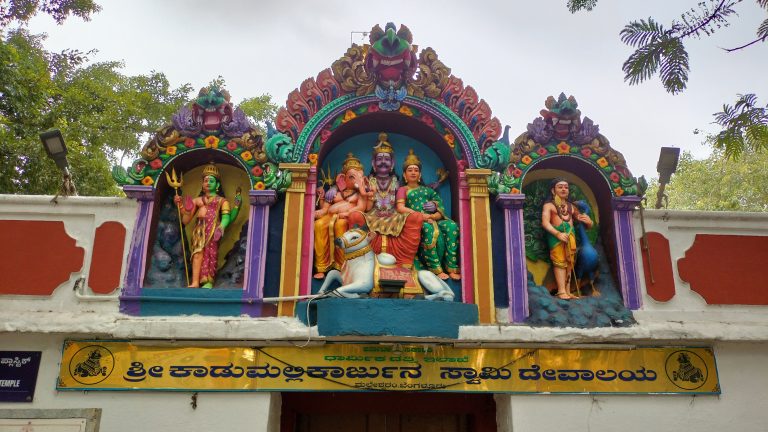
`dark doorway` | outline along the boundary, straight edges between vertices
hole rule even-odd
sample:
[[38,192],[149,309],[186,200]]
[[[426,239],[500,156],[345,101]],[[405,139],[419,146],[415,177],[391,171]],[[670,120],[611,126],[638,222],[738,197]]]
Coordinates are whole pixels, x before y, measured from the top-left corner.
[[364,393],[312,393],[282,393],[281,432],[330,432],[349,431],[372,432],[485,432],[496,431],[496,409],[493,394],[416,393],[396,392]]

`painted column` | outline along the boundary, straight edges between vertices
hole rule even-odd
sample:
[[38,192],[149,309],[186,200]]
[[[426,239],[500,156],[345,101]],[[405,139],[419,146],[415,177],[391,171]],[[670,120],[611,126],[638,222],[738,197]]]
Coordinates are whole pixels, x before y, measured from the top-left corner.
[[244,273],[244,287],[242,313],[254,317],[262,316],[264,284],[264,276],[267,251],[268,224],[269,218],[269,208],[276,202],[277,194],[275,190],[249,190],[250,208],[248,234],[247,238],[248,243],[245,260],[247,264]]
[[465,169],[469,192],[471,219],[471,227],[472,233],[474,298],[479,310],[479,320],[481,324],[495,323],[495,310],[493,284],[490,212],[487,180],[491,173],[490,169]]
[[[302,249],[304,214],[306,187],[310,167],[309,163],[281,163],[279,167],[290,172],[292,180],[290,187],[286,190],[284,222],[282,239],[283,239],[281,262],[280,297],[299,296]],[[278,304],[278,316],[293,316],[296,301],[285,301]]]
[[525,243],[523,221],[523,207],[525,200],[525,194],[499,194],[496,199],[496,205],[504,210],[507,278],[506,279],[508,293],[510,322],[522,322],[529,316],[527,282],[527,270],[525,252]]
[[460,247],[459,254],[461,261],[461,270],[462,278],[461,282],[463,303],[474,304],[475,300],[473,285],[474,280],[473,263],[471,221],[471,213],[469,193],[469,187],[463,165],[460,167],[458,185],[460,241]]
[[[123,289],[123,296],[139,296],[143,285],[148,247],[148,240],[153,212],[156,189],[151,186],[143,186],[125,185],[123,190],[127,197],[138,200],[138,206],[128,257]],[[132,315],[139,315],[140,302],[131,302],[121,301],[121,312]]]
[[307,230],[307,235],[303,236],[301,255],[300,295],[307,295],[311,294],[312,275],[314,255],[314,229],[309,227],[313,227],[317,186],[317,166],[311,166],[309,170],[306,186],[306,192],[304,202],[304,226],[309,228]]
[[612,200],[613,218],[619,278],[625,306],[632,310],[640,309],[642,303],[636,253],[633,220],[634,211],[639,205],[641,198],[636,196],[614,197]]

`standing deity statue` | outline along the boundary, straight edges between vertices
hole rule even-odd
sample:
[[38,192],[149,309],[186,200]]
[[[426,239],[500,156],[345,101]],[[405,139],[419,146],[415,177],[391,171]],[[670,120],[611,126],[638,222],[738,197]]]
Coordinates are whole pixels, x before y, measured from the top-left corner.
[[421,173],[422,165],[420,160],[411,149],[403,164],[403,178],[406,185],[399,188],[397,192],[397,211],[404,214],[420,213],[423,219],[419,252],[419,256],[422,262],[428,269],[442,279],[460,280],[458,261],[458,247],[459,231],[456,222],[447,217],[442,200],[437,192],[423,183]]
[[581,213],[575,205],[568,200],[570,191],[569,184],[565,179],[557,178],[551,181],[550,197],[542,207],[542,227],[547,232],[546,236],[550,252],[550,257],[557,286],[557,297],[564,300],[576,298],[569,291],[570,279],[574,272],[576,252],[576,238],[574,226],[574,220],[583,223],[588,229],[592,227],[592,221],[588,215]]
[[219,243],[227,227],[236,218],[239,211],[242,200],[238,189],[232,208],[225,197],[219,195],[221,184],[221,177],[218,169],[215,164],[211,163],[204,167],[202,174],[202,189],[199,196],[193,198],[188,196],[183,197],[178,195],[174,197],[174,201],[180,210],[182,223],[187,226],[195,217],[195,223],[190,242],[191,279],[188,287],[195,288],[212,288],[217,270]]

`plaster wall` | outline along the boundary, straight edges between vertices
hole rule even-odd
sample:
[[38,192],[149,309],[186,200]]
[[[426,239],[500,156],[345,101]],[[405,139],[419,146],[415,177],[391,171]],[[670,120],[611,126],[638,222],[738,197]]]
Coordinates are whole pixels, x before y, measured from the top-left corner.
[[[643,307],[634,313],[638,321],[704,321],[728,323],[742,323],[747,322],[768,323],[768,315],[764,306],[720,305],[708,305],[702,296],[691,290],[689,283],[680,278],[677,261],[685,256],[686,252],[693,245],[696,234],[709,234],[743,236],[768,236],[768,218],[768,213],[714,212],[656,210],[644,210],[644,223],[646,231],[659,233],[668,239],[670,248],[675,286],[675,294],[668,302],[658,302],[647,294],[645,279],[641,276],[640,281],[643,297]],[[642,250],[640,238],[643,232],[639,212],[635,212],[636,255],[639,259],[646,252]],[[740,287],[724,286],[723,289],[739,289]],[[639,269],[641,275],[644,270],[641,262]],[[764,282],[754,281],[765,286]],[[766,246],[768,246],[768,237],[766,237]]]
[[540,431],[573,431],[610,432],[618,430],[625,432],[675,431],[719,432],[725,430],[733,430],[743,432],[764,432],[768,423],[768,406],[762,394],[768,383],[768,376],[765,372],[765,365],[768,360],[768,348],[764,345],[744,343],[718,343],[714,345],[722,393],[720,396],[644,395],[514,395],[509,402],[511,409],[512,427],[506,430],[517,432]]
[[59,391],[55,389],[64,336],[17,334],[0,334],[0,350],[43,351],[33,403],[0,403],[0,409],[35,410],[101,408],[100,430],[114,432],[155,431],[175,431],[196,432],[225,431],[273,432],[279,431],[280,394],[247,392],[209,392],[199,393],[196,398],[197,408],[192,407],[192,392],[75,391]]
[[[101,313],[114,313],[118,312],[117,289],[112,295],[94,295],[87,283],[93,254],[95,233],[97,227],[106,222],[113,221],[122,224],[126,231],[120,280],[122,285],[125,269],[125,258],[129,250],[131,237],[134,226],[137,207],[136,201],[127,198],[75,197],[59,198],[57,204],[51,202],[51,197],[41,196],[0,195],[0,224],[4,220],[47,221],[62,221],[67,235],[75,240],[77,246],[84,250],[83,263],[81,269],[70,274],[69,279],[58,286],[50,296],[4,295],[0,304],[0,312],[11,310],[18,311],[55,311]],[[33,263],[36,270],[44,271],[45,263],[35,261],[33,256],[28,259]],[[40,244],[39,248],[45,248],[46,244]],[[76,286],[81,287],[75,291]]]

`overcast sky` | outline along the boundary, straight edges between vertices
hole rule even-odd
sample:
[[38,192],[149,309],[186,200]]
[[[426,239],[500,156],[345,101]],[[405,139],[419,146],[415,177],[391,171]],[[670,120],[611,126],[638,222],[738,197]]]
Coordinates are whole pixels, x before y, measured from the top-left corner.
[[665,92],[657,78],[632,88],[624,82],[621,66],[632,50],[619,41],[619,32],[630,20],[653,17],[666,25],[697,2],[693,0],[600,1],[594,11],[569,14],[565,0],[513,1],[298,1],[215,1],[100,0],[103,10],[88,23],[72,17],[59,27],[48,15],[34,18],[29,25],[31,32],[48,34],[46,49],[57,51],[64,49],[97,50],[95,61],[123,60],[126,74],[144,74],[154,70],[164,72],[174,86],[190,82],[197,90],[221,74],[235,102],[267,92],[282,106],[288,94],[306,78],[315,76],[345,53],[351,42],[368,42],[358,33],[389,22],[408,25],[419,48],[433,47],[444,64],[467,85],[473,86],[504,125],[510,125],[513,139],[537,116],[548,95],[575,95],[583,115],[591,118],[616,149],[623,153],[633,174],[653,177],[660,146],[674,146],[693,151],[696,156],[704,157],[710,152],[693,130],[717,131],[712,115],[726,103],[732,104],[738,93],[756,92],[762,105],[768,103],[768,42],[730,54],[722,50],[754,40],[757,27],[768,15],[751,0],[737,6],[738,16],[731,19],[731,26],[708,38],[686,40],[691,68],[687,91],[675,97]]

